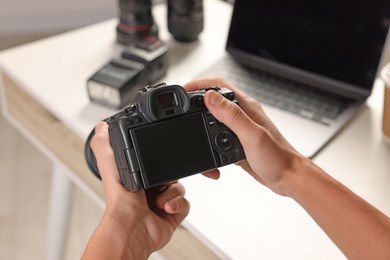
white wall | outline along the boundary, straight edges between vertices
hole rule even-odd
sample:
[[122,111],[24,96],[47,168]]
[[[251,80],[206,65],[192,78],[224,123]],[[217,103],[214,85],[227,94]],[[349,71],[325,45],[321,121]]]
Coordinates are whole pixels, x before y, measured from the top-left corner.
[[115,17],[117,16],[117,12],[118,0],[0,0],[0,35],[29,33],[53,31],[68,29]]

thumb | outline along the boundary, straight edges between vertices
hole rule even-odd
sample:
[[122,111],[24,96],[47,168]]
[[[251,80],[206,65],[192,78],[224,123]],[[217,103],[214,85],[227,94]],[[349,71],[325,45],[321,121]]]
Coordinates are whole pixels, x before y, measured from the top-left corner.
[[236,104],[225,98],[220,94],[215,91],[209,91],[205,93],[204,101],[208,109],[213,115],[216,119],[224,124],[232,130],[236,134],[240,141],[244,146],[253,140],[252,138],[259,129],[257,124]]

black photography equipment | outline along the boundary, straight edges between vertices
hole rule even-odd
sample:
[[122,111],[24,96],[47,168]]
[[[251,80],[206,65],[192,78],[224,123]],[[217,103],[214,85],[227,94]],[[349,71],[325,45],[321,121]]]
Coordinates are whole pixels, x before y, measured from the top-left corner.
[[152,11],[152,0],[119,0],[119,6],[120,12],[119,19],[119,23],[117,26],[117,42],[127,45],[133,44],[143,39],[144,37],[153,36],[158,37],[158,27],[153,18]]
[[198,35],[202,32],[204,23],[203,4],[202,0],[167,0],[167,11],[168,29],[169,31],[177,41],[186,42],[195,41],[198,37]]
[[[205,106],[203,100],[206,91],[217,91],[230,100],[237,103],[234,93],[227,89],[212,88],[187,93],[180,85],[167,85],[163,83],[150,87],[146,87],[135,95],[131,106],[105,120],[109,126],[109,132],[110,142],[113,149],[120,179],[125,188],[131,191],[141,190],[212,169],[227,165],[245,159],[244,151],[236,135],[227,127],[215,119]],[[94,155],[90,147],[90,142],[94,134],[94,129],[90,134],[85,145],[85,154],[88,165],[92,172],[100,179]]]
[[167,53],[168,49],[166,45],[156,37],[152,36],[148,36],[139,41],[135,44],[127,47],[122,53],[121,58],[111,60],[90,77],[87,81],[87,89],[90,100],[105,105],[116,108],[122,108],[130,103],[131,97],[140,89],[146,85],[154,83],[166,73],[168,68],[168,57]]

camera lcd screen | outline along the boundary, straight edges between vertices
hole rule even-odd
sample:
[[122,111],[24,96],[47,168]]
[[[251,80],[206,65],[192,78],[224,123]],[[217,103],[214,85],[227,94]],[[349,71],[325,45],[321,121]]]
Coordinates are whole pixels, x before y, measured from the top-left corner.
[[142,175],[145,187],[147,187],[188,176],[197,173],[210,169],[215,168],[216,164],[214,159],[209,136],[204,121],[202,113],[196,113],[156,123],[129,130],[133,139],[135,148],[140,165]]

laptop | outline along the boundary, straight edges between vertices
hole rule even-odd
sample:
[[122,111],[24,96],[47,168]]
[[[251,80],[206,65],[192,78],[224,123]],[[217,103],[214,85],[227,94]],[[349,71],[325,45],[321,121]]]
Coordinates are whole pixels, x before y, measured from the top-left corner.
[[222,77],[233,83],[245,92],[260,101],[268,115],[291,144],[303,155],[312,158],[345,126],[364,104],[371,93],[387,35],[390,21],[390,0],[319,0],[315,1],[307,0],[296,1],[286,0],[235,0],[224,57],[205,71],[201,76],[214,75]]

